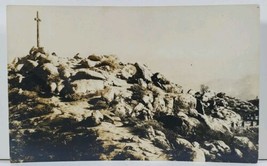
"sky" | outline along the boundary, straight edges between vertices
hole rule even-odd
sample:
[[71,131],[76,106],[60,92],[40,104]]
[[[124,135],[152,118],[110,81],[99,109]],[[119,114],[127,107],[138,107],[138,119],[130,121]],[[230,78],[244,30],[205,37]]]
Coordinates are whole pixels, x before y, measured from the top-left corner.
[[170,80],[184,87],[185,91],[189,89],[193,89],[198,90],[201,84],[206,84],[212,89],[219,92],[222,91],[239,98],[244,99],[248,99],[255,98],[259,93],[259,8],[255,5],[241,5],[237,6],[217,6],[171,7],[67,7],[35,6],[8,6],[7,11],[8,53],[8,61],[11,62],[15,57],[19,57],[27,55],[31,47],[36,45],[36,24],[34,18],[38,9],[41,20],[40,25],[40,45],[44,47],[47,52],[56,52],[58,56],[68,57],[72,57],[77,53],[84,57],[92,54],[103,55],[113,54],[118,56],[121,61],[134,63],[138,62],[146,64],[153,72],[160,72]]

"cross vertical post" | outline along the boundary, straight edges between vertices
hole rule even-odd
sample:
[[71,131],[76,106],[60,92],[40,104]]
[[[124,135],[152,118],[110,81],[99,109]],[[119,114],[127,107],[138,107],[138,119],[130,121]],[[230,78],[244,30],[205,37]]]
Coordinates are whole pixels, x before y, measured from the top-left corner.
[[41,47],[40,46],[39,39],[39,23],[41,20],[39,17],[38,10],[37,13],[36,18],[33,19],[37,22],[37,48]]

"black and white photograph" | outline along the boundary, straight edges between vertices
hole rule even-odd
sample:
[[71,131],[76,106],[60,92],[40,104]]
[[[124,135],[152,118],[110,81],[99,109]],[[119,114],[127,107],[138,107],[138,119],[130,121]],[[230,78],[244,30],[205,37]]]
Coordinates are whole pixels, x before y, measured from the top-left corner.
[[258,162],[259,112],[259,33],[260,25],[259,14],[260,10],[258,5],[217,5],[213,6],[171,6],[121,7],[33,6],[7,6],[8,90],[10,155],[12,163],[31,162],[58,161],[126,160],[165,161],[222,162],[254,163]]

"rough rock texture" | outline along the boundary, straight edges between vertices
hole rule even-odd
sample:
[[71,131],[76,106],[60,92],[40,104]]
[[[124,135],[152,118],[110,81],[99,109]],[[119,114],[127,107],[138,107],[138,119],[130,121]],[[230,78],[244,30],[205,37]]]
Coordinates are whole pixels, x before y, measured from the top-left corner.
[[8,65],[9,80],[10,134],[11,162],[61,160],[170,160],[236,162],[256,162],[258,153],[258,107],[258,100],[244,101],[228,96],[223,92],[218,93],[210,91],[198,92],[193,90],[183,93],[182,87],[168,80],[161,74],[150,71],[147,66],[140,63],[132,63],[122,64],[116,56],[98,55],[90,55],[86,59],[77,54],[74,58],[62,58],[53,53],[52,55],[45,53],[43,49],[32,48],[27,56],[15,59],[12,63]]

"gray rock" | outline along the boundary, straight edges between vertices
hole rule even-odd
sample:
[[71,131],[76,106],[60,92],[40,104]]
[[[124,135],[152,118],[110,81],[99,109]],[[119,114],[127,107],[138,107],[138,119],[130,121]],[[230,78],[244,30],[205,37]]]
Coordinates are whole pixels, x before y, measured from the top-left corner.
[[236,148],[235,147],[234,152],[237,158],[238,157],[240,159],[244,158],[243,157],[243,153],[238,149]]
[[179,107],[176,109],[180,110],[178,109],[196,109],[196,103],[197,105],[196,97],[195,99],[192,95],[188,94],[179,94],[174,100],[174,104],[175,106],[173,107]]
[[190,161],[201,162],[205,162],[206,160],[204,152],[200,149],[199,148],[195,148],[190,142],[182,138],[177,138],[176,141],[176,145],[177,143],[178,147],[183,148],[187,155],[189,155],[186,157],[188,157]]
[[167,112],[166,105],[165,106],[164,96],[162,96],[158,95],[154,100],[153,105],[155,112]]
[[146,109],[146,107],[141,103],[140,103],[134,107],[134,111],[136,112],[140,112]]
[[55,82],[51,82],[50,84],[49,82],[50,91],[51,93],[55,92],[55,91],[57,88],[57,84]]
[[101,73],[91,70],[83,69],[81,69],[70,79],[74,80],[89,79],[105,80],[106,79]]
[[227,145],[226,145],[224,141],[220,140],[215,140],[217,141],[213,141],[214,144],[219,151],[219,152],[223,154],[227,154],[231,153],[231,148]]
[[169,84],[171,83],[163,76],[163,75],[159,73],[155,73],[151,78],[154,84],[155,85],[160,88],[164,90],[166,90],[164,86],[164,85]]
[[182,86],[176,85],[178,84],[171,83],[169,84],[163,85],[163,86],[168,94],[169,93],[179,94],[183,92]]
[[14,70],[17,72],[21,72],[19,71],[23,68],[24,64],[16,64]]
[[214,144],[207,141],[205,141],[203,147],[208,150],[211,154],[217,154],[219,151],[215,145]]
[[152,114],[151,110],[147,109],[142,103],[140,103],[136,105],[133,110],[133,115],[131,116],[137,117],[144,120],[152,119],[153,117],[153,112]]
[[89,55],[88,58],[89,60],[96,61],[101,61],[103,58],[103,56],[99,55]]
[[80,69],[81,68],[90,68],[94,67],[100,63],[100,62],[89,60],[91,59],[85,59],[81,60],[78,64]]
[[228,125],[230,127],[232,123],[234,124],[238,124],[242,120],[241,116],[237,113],[231,110],[221,107],[220,107],[218,108],[217,108],[215,113],[213,113],[213,116],[216,118],[218,118],[224,121],[225,125]]
[[170,150],[171,148],[169,141],[164,137],[162,136],[155,136],[154,141],[153,139],[153,144],[156,146],[165,150]]
[[[153,93],[150,91],[145,91],[145,92],[142,97],[142,100],[147,106],[152,104],[154,100]],[[154,108],[150,108],[148,109],[152,109]]]
[[211,153],[207,150],[203,148],[200,149],[202,150],[204,154],[206,159],[212,161],[214,161],[216,159],[216,155]]
[[197,110],[195,109],[189,109],[188,115],[192,117],[193,117],[197,118],[199,114]]
[[152,79],[151,78],[153,74],[152,73],[147,67],[147,66],[137,63],[136,62],[134,66],[136,67],[137,71],[135,75],[136,78],[143,78],[145,81],[152,82]]
[[164,98],[166,109],[166,114],[168,115],[172,115],[173,113],[174,101],[174,97],[170,95],[166,94]]
[[250,151],[256,151],[257,149],[255,145],[246,137],[239,136],[235,136],[233,141],[236,146],[240,148],[245,149],[245,152]]
[[155,130],[155,134],[158,136],[166,138],[165,134],[161,131],[159,130]]
[[127,81],[130,77],[134,77],[133,76],[136,72],[137,71],[135,66],[130,64],[128,64],[124,66],[121,71],[121,76],[123,79],[127,79]]
[[114,99],[116,95],[116,92],[114,88],[107,86],[105,86],[101,94],[102,99],[103,98],[108,102],[112,102]]
[[185,139],[181,138],[176,138],[176,143],[178,147],[182,147],[188,149],[192,149],[193,147],[193,146],[190,142]]
[[128,85],[126,80],[120,79],[113,75],[109,74],[106,76],[106,75],[104,76],[108,79],[104,82],[107,82],[105,83],[111,86],[121,87],[125,87],[125,86],[127,87]]
[[36,61],[30,60],[29,60],[25,61],[25,62],[20,70],[21,73],[28,73],[34,69],[34,68],[38,66],[38,63]]
[[204,152],[200,149],[196,148],[193,148],[191,154],[192,152],[191,161],[198,162],[205,162],[206,160]]
[[34,71],[37,76],[41,79],[45,81],[53,80],[57,78],[58,78],[59,74],[57,67],[50,63],[46,63],[44,64],[39,68],[35,70]]
[[138,78],[138,83],[141,87],[143,89],[147,89],[147,84],[141,77],[139,80]]
[[81,79],[83,80],[78,80],[71,82],[71,85],[70,85],[74,93],[78,94],[81,93],[85,94],[89,93],[93,93],[97,91],[105,89],[104,88],[104,82],[101,80],[89,80]]
[[154,139],[156,135],[155,134],[154,128],[151,126],[149,126],[146,131],[146,134],[147,138],[151,139],[152,141]]
[[83,126],[89,126],[89,127],[93,126],[97,126],[101,124],[104,118],[103,114],[99,111],[97,110],[95,110],[92,114],[91,116],[80,122]]
[[224,137],[224,138],[228,137],[232,137],[233,135],[233,134],[230,129],[230,126],[226,123],[225,123],[226,121],[221,119],[215,118],[208,116],[199,114],[198,119],[202,119],[201,120],[207,127],[207,131],[212,135],[218,137]]
[[114,111],[115,115],[119,116],[120,117],[134,116],[133,109],[130,105],[129,105],[122,99],[121,99],[117,102],[119,103],[115,105]]

